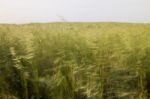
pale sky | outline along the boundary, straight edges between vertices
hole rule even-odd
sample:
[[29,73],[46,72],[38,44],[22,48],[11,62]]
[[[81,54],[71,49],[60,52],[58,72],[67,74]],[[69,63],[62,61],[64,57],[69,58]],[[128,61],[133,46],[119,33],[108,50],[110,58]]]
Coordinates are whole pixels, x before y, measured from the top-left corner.
[[19,23],[40,22],[49,22],[62,21],[63,18],[68,21],[70,22],[75,21],[80,22],[78,21],[86,22],[90,21],[103,22],[142,22],[150,23],[150,0],[0,0],[0,23]]

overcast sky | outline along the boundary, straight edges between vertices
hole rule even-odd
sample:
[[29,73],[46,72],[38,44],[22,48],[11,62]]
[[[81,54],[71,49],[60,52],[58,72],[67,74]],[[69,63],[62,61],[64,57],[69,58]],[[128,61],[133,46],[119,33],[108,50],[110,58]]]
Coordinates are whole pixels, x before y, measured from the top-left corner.
[[16,23],[37,22],[46,22],[61,21],[64,19],[68,21],[88,21],[107,22],[111,21],[122,22],[146,22],[150,23],[150,0],[0,0],[0,23]]

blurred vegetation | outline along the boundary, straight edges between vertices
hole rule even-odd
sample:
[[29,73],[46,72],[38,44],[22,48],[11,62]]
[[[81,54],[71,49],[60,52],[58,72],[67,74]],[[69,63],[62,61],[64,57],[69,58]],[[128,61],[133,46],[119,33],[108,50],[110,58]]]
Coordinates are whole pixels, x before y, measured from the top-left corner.
[[50,23],[40,24],[36,23],[38,24],[10,25],[0,24],[0,99],[149,99],[150,87],[150,24],[138,24],[116,23]]

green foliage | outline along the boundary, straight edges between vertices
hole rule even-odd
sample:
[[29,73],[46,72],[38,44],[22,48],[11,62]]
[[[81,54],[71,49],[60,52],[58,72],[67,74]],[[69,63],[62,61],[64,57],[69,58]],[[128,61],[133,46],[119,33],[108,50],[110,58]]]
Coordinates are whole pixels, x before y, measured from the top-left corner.
[[146,24],[133,24],[111,23],[51,23],[49,24],[40,24],[18,25],[0,25],[0,99],[149,99],[150,97],[148,93],[150,93],[150,82],[149,78],[150,74],[150,31],[150,25]]

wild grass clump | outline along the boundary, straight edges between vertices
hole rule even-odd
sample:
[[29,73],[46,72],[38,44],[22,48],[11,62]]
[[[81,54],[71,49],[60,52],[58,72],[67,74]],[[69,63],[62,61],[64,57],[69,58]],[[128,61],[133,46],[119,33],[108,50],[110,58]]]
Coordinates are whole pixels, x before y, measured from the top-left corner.
[[149,99],[150,97],[148,93],[150,92],[150,82],[149,78],[150,74],[150,42],[150,25],[142,24],[133,24],[111,23],[52,23],[48,24],[40,24],[18,25],[0,25],[0,94],[0,99]]

